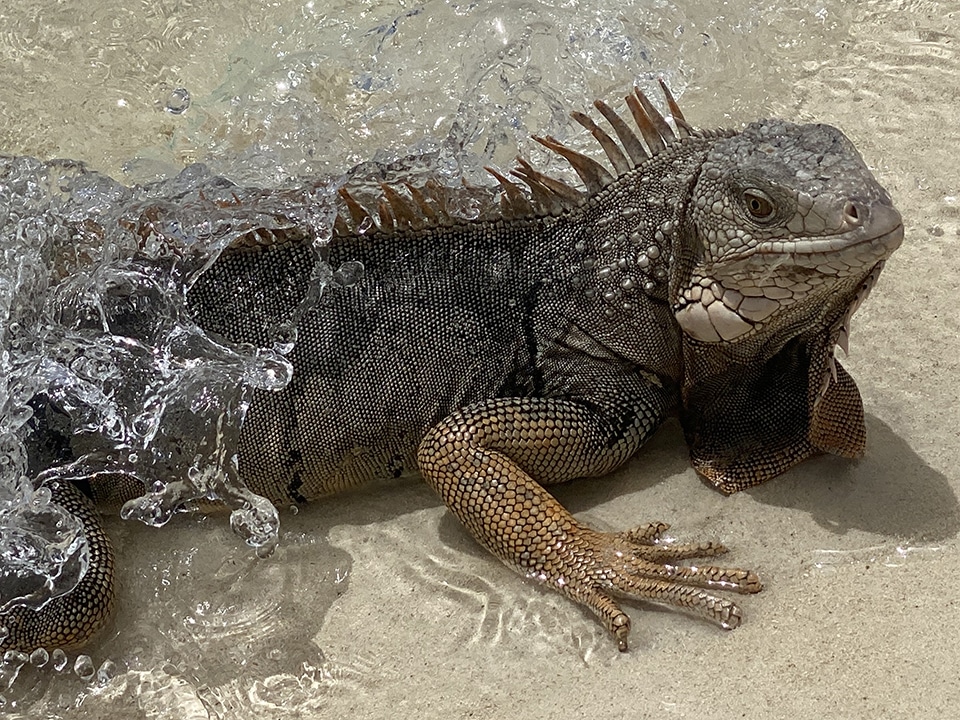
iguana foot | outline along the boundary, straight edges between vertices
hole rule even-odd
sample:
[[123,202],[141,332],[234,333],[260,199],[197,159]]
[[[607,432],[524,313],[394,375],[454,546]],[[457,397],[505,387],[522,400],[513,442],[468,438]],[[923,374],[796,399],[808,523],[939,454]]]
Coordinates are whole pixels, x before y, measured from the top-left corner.
[[[544,488],[544,484],[605,473],[631,454],[656,425],[657,388],[649,389],[645,400],[632,401],[640,411],[623,411],[631,425],[620,418],[611,422],[601,406],[560,399],[505,399],[476,404],[455,413],[427,433],[419,448],[418,461],[422,474],[477,541],[512,568],[590,608],[616,638],[621,651],[625,651],[631,622],[612,597],[616,595],[679,606],[729,629],[741,623],[740,609],[728,600],[711,595],[702,588],[752,594],[762,588],[754,572],[708,566],[684,566],[679,561],[721,555],[726,549],[718,543],[672,545],[661,538],[667,526],[661,522],[618,533],[600,533],[579,522]],[[638,387],[635,396],[643,398],[643,387]]]
[[722,544],[710,542],[698,544],[667,544],[661,536],[670,527],[663,523],[655,523],[616,533],[602,533],[578,524],[569,530],[569,541],[548,566],[539,578],[590,609],[614,636],[621,651],[627,651],[630,620],[612,596],[633,598],[680,607],[727,629],[737,628],[743,618],[736,603],[707,593],[702,588],[731,591],[743,594],[760,592],[762,585],[757,575],[748,570],[710,566],[689,566],[676,564],[683,560],[717,556],[728,551]]

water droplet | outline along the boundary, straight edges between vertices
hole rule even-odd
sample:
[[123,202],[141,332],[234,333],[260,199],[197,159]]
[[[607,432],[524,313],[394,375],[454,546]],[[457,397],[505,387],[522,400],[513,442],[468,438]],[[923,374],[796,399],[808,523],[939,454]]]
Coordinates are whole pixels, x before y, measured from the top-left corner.
[[191,103],[191,97],[189,91],[181,86],[171,91],[165,101],[164,108],[169,114],[179,115],[184,113],[189,107]]
[[116,663],[109,659],[107,659],[102,664],[96,674],[97,683],[101,685],[105,685],[117,675],[118,669]]
[[96,671],[91,658],[87,655],[81,653],[77,658],[74,664],[74,671],[77,676],[86,681],[92,680]]
[[298,329],[295,325],[285,324],[276,328],[274,332],[274,341],[273,350],[282,355],[287,355],[292,351],[298,339]]
[[356,229],[356,233],[359,235],[363,235],[372,229],[376,229],[376,225],[371,217],[367,216],[360,222]]
[[62,671],[68,665],[68,659],[65,653],[62,649],[58,648],[53,651],[51,656],[53,668],[58,672]]
[[244,498],[244,506],[234,510],[230,516],[230,525],[232,530],[246,541],[248,545],[254,548],[260,557],[269,556],[275,548],[278,540],[279,516],[274,505],[262,497],[246,491]]
[[363,263],[359,261],[345,261],[333,275],[333,281],[338,284],[345,287],[353,287],[363,279],[365,270]]
[[7,650],[3,656],[3,665],[17,666],[21,666],[28,661],[28,656],[23,652],[16,650]]
[[50,657],[48,652],[43,648],[38,648],[32,652],[29,658],[29,662],[36,667],[44,667],[48,661]]

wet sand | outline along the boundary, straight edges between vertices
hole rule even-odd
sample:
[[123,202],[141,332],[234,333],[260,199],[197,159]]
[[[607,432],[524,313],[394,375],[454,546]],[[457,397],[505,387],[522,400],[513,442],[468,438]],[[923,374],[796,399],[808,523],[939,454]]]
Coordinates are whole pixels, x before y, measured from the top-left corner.
[[[673,69],[688,119],[699,126],[732,125],[765,115],[836,124],[850,136],[904,215],[906,237],[854,322],[847,368],[860,387],[867,413],[869,448],[864,461],[817,458],[769,484],[728,498],[707,489],[688,467],[680,428],[671,422],[629,465],[607,479],[570,483],[556,493],[577,516],[603,529],[621,529],[652,520],[668,521],[679,539],[721,538],[733,550],[727,561],[760,571],[767,589],[742,601],[746,622],[728,633],[674,612],[634,604],[631,652],[621,655],[592,619],[568,602],[527,584],[478,550],[426,487],[414,480],[374,486],[283,517],[281,547],[271,559],[258,562],[231,534],[223,517],[181,518],[159,531],[113,520],[122,579],[121,609],[109,632],[88,651],[96,664],[115,662],[114,679],[95,688],[66,673],[29,672],[9,695],[22,717],[373,717],[661,717],[951,717],[960,703],[956,639],[960,634],[958,547],[960,471],[960,320],[953,300],[960,276],[957,157],[960,153],[956,43],[960,17],[947,2],[833,4],[820,19],[814,10],[781,11],[773,20],[742,1],[725,12],[754,29],[743,34],[743,47],[689,43],[696,32],[714,39],[720,26],[691,15],[679,40],[674,26],[650,27],[656,70]],[[245,153],[244,128],[223,98],[258,75],[239,81],[236,57],[261,57],[246,47],[263,27],[276,34],[282,17],[303,33],[310,14],[293,4],[265,10],[225,8],[208,34],[191,25],[189,7],[171,23],[184,41],[138,45],[136,12],[103,11],[96,28],[49,2],[35,12],[14,0],[13,20],[38,16],[37,28],[78,28],[74,36],[43,35],[42,50],[20,49],[15,32],[6,43],[14,61],[0,72],[0,148],[3,152],[79,158],[122,179],[139,180],[234,144],[236,158]],[[342,126],[336,151],[355,162],[383,147],[403,148],[421,137],[409,129],[415,116],[424,128],[457,107],[431,95],[430,82],[465,83],[463,66],[453,64],[441,80],[419,79],[381,122]],[[618,41],[590,31],[594,9],[585,7],[581,54],[538,63],[540,82],[572,109],[582,109],[596,96],[619,98],[641,71],[604,62],[585,69],[584,57]],[[426,43],[414,42],[414,28],[434,11],[401,4],[341,17],[358,28],[379,27],[391,15],[400,30],[379,33],[412,75],[457,35],[459,14],[442,12]],[[348,113],[369,101],[338,92],[338,53],[370,52],[370,45],[344,43],[311,77],[319,101]],[[135,71],[109,65],[140,54],[163,81],[137,94],[123,90]],[[179,116],[154,106],[180,85],[190,88],[196,104]],[[502,12],[506,28],[534,25],[531,6],[511,5]],[[126,55],[99,33],[117,17]],[[98,41],[107,57],[100,76],[86,66]],[[162,19],[141,19],[149,32],[161,38]],[[526,121],[553,120],[536,102]],[[312,170],[338,164],[330,158],[299,169]],[[519,57],[520,77],[535,62]]]

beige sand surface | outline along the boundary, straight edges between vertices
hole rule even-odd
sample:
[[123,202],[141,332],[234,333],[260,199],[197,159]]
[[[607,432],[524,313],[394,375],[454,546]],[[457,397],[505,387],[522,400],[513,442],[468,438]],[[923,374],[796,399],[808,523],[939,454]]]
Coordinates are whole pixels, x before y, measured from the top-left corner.
[[[641,718],[949,718],[960,705],[960,554],[957,543],[960,440],[960,323],[956,297],[960,284],[958,10],[953,2],[877,0],[793,9],[737,0],[718,10],[582,2],[582,37],[565,57],[546,38],[512,64],[525,72],[535,63],[544,85],[571,108],[584,108],[594,96],[616,97],[646,70],[672,73],[690,120],[701,126],[734,124],[764,115],[833,123],[846,131],[894,197],[906,221],[906,239],[854,323],[847,366],[861,388],[868,414],[869,450],[863,462],[817,459],[764,486],[726,499],[703,486],[688,467],[679,427],[670,423],[630,465],[606,480],[572,483],[557,494],[579,516],[607,530],[655,519],[670,521],[679,539],[720,537],[735,550],[729,560],[762,572],[767,590],[742,602],[747,622],[731,634],[669,611],[635,606],[632,650],[620,655],[592,619],[569,603],[521,581],[477,549],[427,489],[415,481],[374,487],[283,517],[282,546],[269,561],[255,561],[219,518],[181,519],[160,531],[111,520],[119,548],[122,608],[111,631],[88,651],[95,663],[114,662],[113,680],[97,688],[68,673],[28,672],[8,695],[8,708],[22,717],[183,718]],[[309,32],[325,3],[137,3],[127,0],[79,5],[9,0],[0,20],[0,152],[79,158],[120,178],[141,179],[186,162],[244,149],[249,133],[274,138],[253,115],[241,123],[228,97],[266,91],[257,78],[273,76],[268,38]],[[408,71],[387,90],[399,98],[390,113],[355,122],[374,100],[345,84],[347,55],[377,51],[371,40],[333,46],[310,77],[317,99],[342,123],[331,134],[348,161],[326,156],[306,170],[342,169],[383,147],[402,148],[458,112],[434,84],[457,87],[469,73],[453,50],[456,34],[487,12],[492,53],[526,28],[570,18],[570,7],[514,3],[489,7],[396,3],[352,3],[333,9],[325,22],[372,29],[398,17],[396,33],[379,35]],[[647,24],[652,65],[636,69],[588,59],[621,40],[592,30],[619,17],[622,27]],[[190,89],[196,104],[178,117],[155,106],[179,85]],[[527,118],[534,131],[548,114],[535,103]],[[454,58],[438,72],[424,56]],[[654,11],[671,20],[651,25]]]

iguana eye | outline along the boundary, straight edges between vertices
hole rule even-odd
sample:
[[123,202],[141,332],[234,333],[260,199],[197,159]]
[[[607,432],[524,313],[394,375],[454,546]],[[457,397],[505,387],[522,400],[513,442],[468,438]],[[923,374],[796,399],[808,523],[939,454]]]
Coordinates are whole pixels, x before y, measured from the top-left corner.
[[772,199],[765,193],[756,189],[748,189],[743,192],[743,201],[746,208],[749,213],[754,219],[762,221],[768,220],[773,217],[775,210]]

